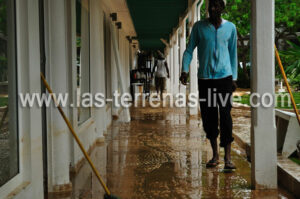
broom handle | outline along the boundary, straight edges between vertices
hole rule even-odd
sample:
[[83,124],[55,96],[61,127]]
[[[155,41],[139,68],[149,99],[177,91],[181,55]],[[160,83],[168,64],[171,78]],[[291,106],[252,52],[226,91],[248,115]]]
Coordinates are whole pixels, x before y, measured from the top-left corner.
[[275,52],[276,56],[279,66],[280,69],[286,85],[291,98],[292,104],[298,121],[298,122],[300,126],[300,118],[297,108],[292,92],[290,86],[288,82],[287,77],[282,64],[279,53],[275,44]]
[[56,101],[56,100],[53,95],[53,91],[52,90],[48,84],[43,74],[41,72],[40,75],[44,84],[46,88],[50,94],[52,99],[56,105],[60,113],[68,127],[74,138],[79,146],[85,157],[89,163],[93,171],[97,177],[99,181],[104,189],[106,193],[106,194],[111,195],[111,193],[106,185],[102,179],[98,171],[94,165],[91,159],[85,150],[82,144],[73,128],[65,114],[61,107]]

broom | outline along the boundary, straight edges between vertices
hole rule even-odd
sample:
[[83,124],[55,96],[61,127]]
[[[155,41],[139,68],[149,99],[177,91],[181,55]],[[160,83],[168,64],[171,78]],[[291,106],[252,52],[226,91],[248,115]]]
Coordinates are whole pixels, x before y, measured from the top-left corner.
[[72,126],[61,107],[56,101],[56,100],[53,95],[53,92],[46,80],[43,74],[44,73],[40,73],[41,78],[53,101],[56,105],[61,115],[78,145],[85,157],[92,169],[97,178],[104,189],[105,191],[104,199],[120,199],[119,197],[112,195],[110,191],[102,179],[98,171],[94,165],[91,159],[87,153],[77,135]]

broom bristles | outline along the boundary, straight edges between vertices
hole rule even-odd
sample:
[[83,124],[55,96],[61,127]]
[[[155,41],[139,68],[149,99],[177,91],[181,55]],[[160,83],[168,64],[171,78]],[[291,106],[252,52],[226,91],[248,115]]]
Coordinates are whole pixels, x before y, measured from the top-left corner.
[[105,194],[104,197],[104,199],[121,199],[117,196]]

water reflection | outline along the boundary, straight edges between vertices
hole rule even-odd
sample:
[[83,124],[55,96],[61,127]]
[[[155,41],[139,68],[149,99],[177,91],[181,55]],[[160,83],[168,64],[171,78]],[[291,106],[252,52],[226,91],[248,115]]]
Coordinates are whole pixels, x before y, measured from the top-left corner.
[[[186,116],[186,109],[159,109],[142,108],[132,110],[132,123],[126,124],[116,122],[112,125],[105,144],[96,148],[92,154],[92,157],[112,192],[124,199],[130,199],[151,198],[155,199],[166,198],[175,199],[224,198],[293,198],[282,190],[276,191],[252,191],[250,188],[250,164],[242,157],[236,154],[233,155],[233,160],[239,168],[233,173],[225,173],[222,168],[223,164],[214,169],[205,169],[205,163],[211,156],[211,152],[198,118],[191,119]],[[78,175],[72,180],[74,191],[71,198],[102,198],[104,193],[88,165],[85,165],[80,171]],[[221,149],[221,156],[224,152]]]
[[[73,188],[73,192],[71,196],[65,197],[63,198],[82,199],[103,199],[104,191],[100,185],[97,178],[96,177],[92,171],[89,165],[90,164],[85,163],[76,176],[71,176],[71,179]],[[91,153],[91,157],[95,165],[99,171],[102,177],[106,180],[107,164],[107,144],[102,144],[104,145],[98,145],[96,149]]]

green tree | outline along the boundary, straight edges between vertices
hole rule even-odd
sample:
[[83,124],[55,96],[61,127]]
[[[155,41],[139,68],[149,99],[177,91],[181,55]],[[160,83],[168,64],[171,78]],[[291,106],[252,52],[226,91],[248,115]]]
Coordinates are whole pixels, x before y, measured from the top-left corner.
[[[289,45],[287,45],[286,41],[297,38],[296,32],[300,32],[300,16],[299,18],[300,10],[300,1],[290,0],[276,0],[275,9],[275,17],[276,15],[275,22],[275,32],[276,30],[275,41],[276,45],[283,48],[288,48]],[[283,40],[283,44],[280,44],[280,40]]]

